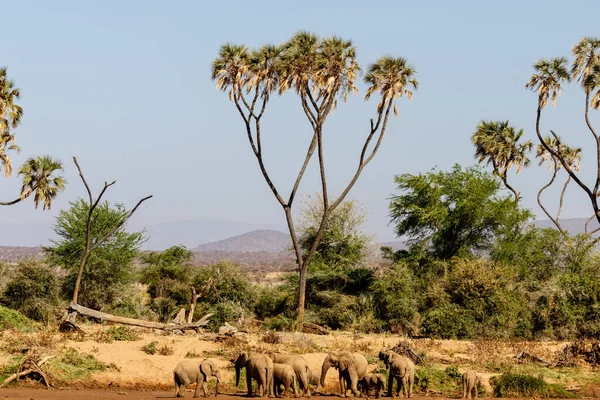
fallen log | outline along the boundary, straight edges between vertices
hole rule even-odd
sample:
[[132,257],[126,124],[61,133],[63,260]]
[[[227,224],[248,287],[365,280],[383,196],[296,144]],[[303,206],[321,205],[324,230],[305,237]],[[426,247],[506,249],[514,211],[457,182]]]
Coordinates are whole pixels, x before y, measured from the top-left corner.
[[75,312],[82,315],[103,321],[113,322],[128,325],[136,326],[153,329],[170,330],[188,330],[197,329],[205,326],[209,323],[209,319],[212,315],[212,312],[206,315],[196,322],[184,324],[166,323],[162,323],[147,321],[131,318],[117,316],[105,313],[88,308],[75,303],[71,303],[68,308],[70,312]]

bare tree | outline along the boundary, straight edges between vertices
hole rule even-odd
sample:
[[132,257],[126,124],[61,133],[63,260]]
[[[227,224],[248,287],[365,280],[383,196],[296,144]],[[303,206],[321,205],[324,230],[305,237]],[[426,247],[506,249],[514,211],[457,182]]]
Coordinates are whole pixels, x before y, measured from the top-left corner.
[[[323,138],[324,124],[330,114],[336,107],[339,97],[345,102],[349,94],[357,92],[355,80],[360,68],[356,60],[356,50],[351,41],[336,37],[324,38],[305,32],[299,32],[282,46],[266,45],[251,52],[245,45],[224,44],[212,66],[212,79],[217,82],[217,88],[228,92],[245,125],[247,137],[264,179],[283,209],[292,241],[299,272],[298,321],[303,323],[304,315],[306,282],[308,267],[322,238],[329,217],[345,198],[356,182],[364,169],[374,157],[382,142],[391,110],[397,115],[396,100],[403,96],[412,97],[412,91],[417,89],[416,71],[404,58],[382,57],[370,66],[364,80],[368,87],[365,97],[366,101],[378,91],[381,97],[376,109],[376,117],[371,119],[354,174],[338,198],[330,199],[327,187]],[[261,120],[273,93],[282,94],[292,89],[300,100],[302,109],[312,128],[312,137],[302,164],[288,196],[284,198],[271,178],[264,163],[261,135]],[[308,252],[302,252],[292,218],[292,208],[301,180],[316,149],[318,158],[323,204],[323,213],[313,244]]]
[[85,240],[85,246],[78,270],[73,293],[72,303],[77,304],[80,285],[84,269],[87,261],[93,251],[99,247],[111,237],[117,230],[123,226],[126,222],[135,212],[142,203],[152,197],[152,195],[145,197],[138,201],[134,208],[131,210],[119,221],[102,237],[92,243],[91,227],[92,227],[94,211],[100,202],[107,189],[116,183],[116,181],[109,183],[105,182],[104,186],[97,198],[94,200],[91,190],[84,176],[76,157],[72,158],[78,170],[79,174],[88,194],[89,202],[89,209],[87,217]]
[[[600,38],[584,37],[571,49],[574,59],[570,71],[568,67],[568,60],[563,57],[539,60],[534,66],[534,72],[525,87],[538,92],[538,101],[536,123],[536,133],[541,144],[550,155],[561,164],[570,177],[587,195],[593,208],[593,215],[600,223],[600,211],[598,200],[600,185],[600,137],[596,132],[589,119],[590,106],[596,110],[600,108]],[[553,130],[549,130],[556,142],[554,146],[542,136],[540,125],[542,112],[551,94],[553,108],[564,84],[573,80],[581,81],[585,94],[584,118],[586,125],[594,140],[597,166],[596,179],[592,186],[586,184],[581,180],[576,171],[569,163],[569,155],[565,152],[559,136]]]

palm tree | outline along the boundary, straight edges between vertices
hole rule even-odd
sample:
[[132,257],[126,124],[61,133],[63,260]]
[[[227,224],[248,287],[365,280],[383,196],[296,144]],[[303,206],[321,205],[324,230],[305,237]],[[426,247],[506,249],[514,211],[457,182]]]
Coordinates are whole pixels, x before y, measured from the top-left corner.
[[12,174],[11,159],[7,154],[8,150],[14,150],[18,151],[19,147],[15,143],[15,138],[11,130],[17,127],[20,123],[23,111],[21,107],[14,102],[20,97],[20,90],[16,88],[13,81],[7,78],[7,68],[0,68],[0,166],[4,166],[6,178]]
[[64,190],[66,181],[62,176],[55,176],[56,171],[63,171],[63,167],[61,162],[49,156],[39,156],[28,159],[21,167],[18,173],[22,178],[22,183],[21,194],[19,198],[9,202],[0,202],[0,205],[12,205],[24,200],[34,193],[34,202],[36,209],[41,202],[43,205],[43,210],[51,210],[52,201],[58,194]]
[[[572,52],[574,59],[571,70],[572,78],[581,82],[584,88],[586,96],[585,115],[586,123],[590,131],[598,142],[598,137],[589,120],[589,111],[590,99],[592,92],[600,87],[598,84],[600,80],[599,65],[600,67],[600,38],[594,37],[584,37],[572,48]],[[600,104],[600,91],[598,91],[592,100],[592,107],[597,108]],[[600,144],[598,144],[599,149],[600,154]]]
[[478,125],[476,130],[473,134],[471,139],[475,147],[475,156],[480,164],[487,160],[486,164],[492,164],[494,174],[501,178],[504,184],[514,195],[516,201],[520,198],[520,194],[511,186],[507,183],[507,174],[511,167],[516,166],[518,175],[524,167],[529,165],[530,161],[527,155],[533,146],[530,140],[520,143],[523,133],[523,129],[517,130],[506,121],[481,121]]
[[[541,196],[542,192],[552,185],[559,171],[562,167],[561,162],[554,156],[540,143],[537,148],[536,158],[540,158],[539,165],[541,165],[548,160],[549,170],[553,170],[553,174],[549,182],[540,189],[537,196],[537,200],[540,207],[549,218],[555,225],[560,232],[565,233],[559,221],[563,206],[564,197],[568,186],[571,181],[571,174],[567,177],[560,195],[559,206],[556,217],[553,217],[543,205],[541,201]],[[548,136],[543,139],[547,145],[563,158],[571,170],[579,172],[581,160],[581,148],[575,148],[562,144],[559,136],[553,137]]]

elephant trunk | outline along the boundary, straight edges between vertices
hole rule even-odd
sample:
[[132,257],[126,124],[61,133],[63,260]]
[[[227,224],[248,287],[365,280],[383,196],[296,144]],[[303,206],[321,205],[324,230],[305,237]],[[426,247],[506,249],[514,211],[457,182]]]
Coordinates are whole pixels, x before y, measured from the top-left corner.
[[325,383],[325,378],[328,371],[331,366],[331,363],[329,359],[328,358],[323,362],[322,369],[319,384],[320,387],[323,387]]
[[236,387],[240,386],[239,385],[240,375],[240,369],[241,369],[240,367],[236,365],[235,369],[236,371]]

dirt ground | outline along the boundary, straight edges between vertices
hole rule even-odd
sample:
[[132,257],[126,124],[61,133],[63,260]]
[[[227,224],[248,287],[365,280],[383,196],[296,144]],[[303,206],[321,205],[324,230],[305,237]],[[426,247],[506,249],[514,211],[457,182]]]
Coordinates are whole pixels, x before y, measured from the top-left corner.
[[[149,392],[131,391],[122,391],[100,390],[87,389],[79,390],[56,390],[34,389],[0,389],[0,400],[6,399],[61,400],[110,400],[114,399],[125,400],[147,400],[152,399],[175,398],[174,391],[153,391]],[[218,400],[241,400],[246,398],[242,393],[235,395],[219,395]],[[325,399],[336,399],[342,397],[334,396],[313,396],[314,400],[322,397]],[[420,400],[431,398],[415,396],[411,399]],[[186,393],[185,398],[192,398],[193,393]],[[438,397],[435,399],[444,400],[446,398]],[[385,397],[381,399],[391,399]]]
[[[99,325],[85,326],[87,333],[85,340],[67,340],[61,333],[43,341],[53,343],[42,349],[43,355],[62,354],[72,347],[85,354],[91,354],[100,361],[114,364],[117,368],[94,372],[80,381],[70,381],[57,389],[44,390],[26,383],[0,390],[0,399],[149,399],[174,397],[174,390],[172,372],[175,365],[185,358],[210,358],[217,364],[222,376],[221,392],[235,394],[235,373],[231,360],[233,354],[242,349],[250,349],[261,352],[276,351],[302,354],[307,361],[313,375],[313,384],[320,374],[322,362],[330,350],[344,350],[364,354],[369,361],[369,372],[377,368],[377,354],[381,347],[391,347],[400,341],[401,337],[389,334],[379,335],[354,334],[347,332],[336,332],[326,336],[297,333],[278,333],[282,343],[268,344],[262,340],[264,333],[258,333],[242,336],[243,340],[232,343],[218,341],[216,335],[209,333],[177,335],[160,332],[140,331],[140,339],[135,341],[114,341],[108,344],[97,341],[99,331],[106,328]],[[429,363],[443,370],[450,365],[456,365],[461,372],[467,368],[476,370],[486,391],[490,393],[489,379],[500,372],[489,366],[514,365],[512,358],[519,350],[525,350],[543,358],[552,359],[554,353],[565,346],[565,342],[527,342],[471,341],[417,339],[411,341],[415,350],[425,354]],[[584,372],[567,379],[559,375],[555,375],[562,385],[600,384],[600,374]],[[158,342],[158,346],[167,346],[173,351],[171,355],[147,354],[140,349],[151,342]],[[337,373],[332,368],[327,376],[323,393],[337,393]],[[4,363],[13,356],[0,350],[0,364]],[[456,397],[457,393],[433,392],[428,396],[445,396]],[[0,336],[0,349],[4,347],[10,336],[6,334]],[[242,394],[238,395],[218,395],[224,399],[239,399]],[[187,391],[186,397],[192,398],[193,392]],[[338,396],[314,396],[334,399]],[[545,377],[552,384],[553,376]],[[590,396],[600,396],[595,390]]]

